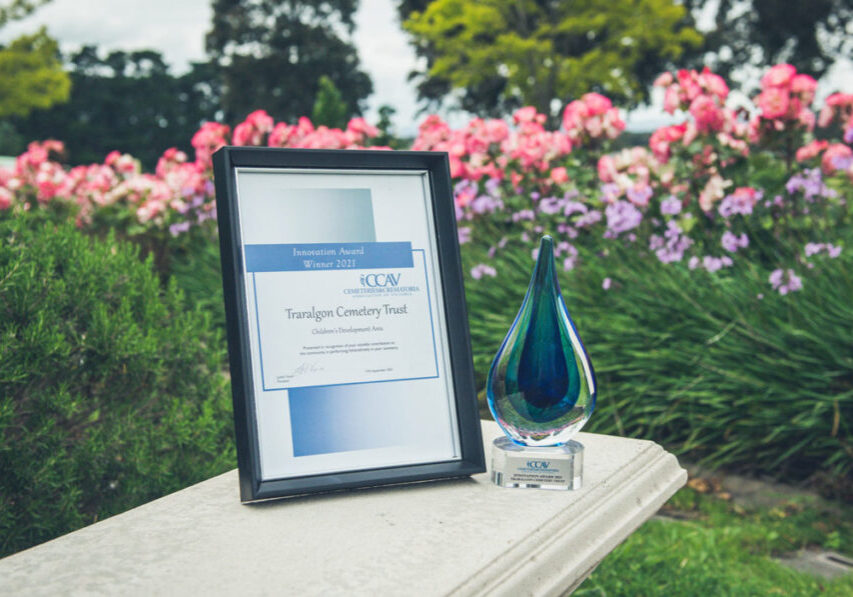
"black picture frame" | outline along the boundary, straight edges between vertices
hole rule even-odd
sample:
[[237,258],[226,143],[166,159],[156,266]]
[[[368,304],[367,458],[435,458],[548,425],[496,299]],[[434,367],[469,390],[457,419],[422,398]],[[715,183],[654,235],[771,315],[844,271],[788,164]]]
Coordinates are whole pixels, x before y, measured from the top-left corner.
[[[226,146],[215,152],[213,159],[228,344],[241,501],[246,503],[311,493],[469,476],[486,471],[473,370],[472,357],[454,206],[447,154],[439,152],[366,150],[322,150]],[[380,177],[383,172],[422,171],[428,176],[435,238],[445,320],[434,324],[445,326],[461,458],[453,460],[274,479],[262,479],[255,402],[257,397],[253,386],[246,293],[236,177],[237,168],[256,168],[326,172],[346,170],[375,172]]]

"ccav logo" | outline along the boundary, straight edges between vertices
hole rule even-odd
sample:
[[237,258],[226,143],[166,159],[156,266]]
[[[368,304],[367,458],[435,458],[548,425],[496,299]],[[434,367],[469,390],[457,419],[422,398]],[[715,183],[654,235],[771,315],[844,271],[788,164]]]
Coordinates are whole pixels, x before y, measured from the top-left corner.
[[381,287],[396,287],[399,283],[401,277],[401,273],[393,274],[386,274],[379,273],[375,274],[362,274],[360,277],[360,285],[372,288]]

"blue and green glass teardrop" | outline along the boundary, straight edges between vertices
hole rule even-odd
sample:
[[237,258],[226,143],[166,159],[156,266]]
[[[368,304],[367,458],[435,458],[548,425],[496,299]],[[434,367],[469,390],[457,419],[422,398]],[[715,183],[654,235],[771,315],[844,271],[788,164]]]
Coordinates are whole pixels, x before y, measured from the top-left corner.
[[519,312],[492,364],[487,383],[488,404],[495,419],[510,439],[517,443],[530,446],[548,446],[564,444],[582,428],[594,409],[596,397],[596,383],[593,368],[561,295],[554,262],[552,237],[543,236],[529,287]]

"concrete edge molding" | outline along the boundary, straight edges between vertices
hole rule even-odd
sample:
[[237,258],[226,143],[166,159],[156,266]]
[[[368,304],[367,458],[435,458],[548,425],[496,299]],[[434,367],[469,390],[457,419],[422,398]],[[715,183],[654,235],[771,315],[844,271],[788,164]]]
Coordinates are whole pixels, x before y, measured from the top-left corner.
[[[106,594],[157,595],[209,594],[390,595],[562,595],[578,586],[608,553],[649,517],[686,481],[686,474],[674,457],[653,442],[583,433],[577,438],[587,447],[583,487],[576,491],[505,489],[492,485],[487,472],[468,479],[311,496],[251,506],[240,505],[236,471],[232,471],[56,539],[0,560],[0,595]],[[494,422],[481,422],[485,447],[502,434]]]
[[[657,511],[687,481],[687,472],[681,468],[675,456],[664,451],[662,447],[650,441],[644,441],[645,447],[635,459],[623,465],[616,475],[593,488],[589,493],[566,509],[548,525],[537,529],[458,587],[453,594],[466,595],[564,595],[576,589],[604,558],[611,551]],[[578,576],[577,570],[586,571]]]

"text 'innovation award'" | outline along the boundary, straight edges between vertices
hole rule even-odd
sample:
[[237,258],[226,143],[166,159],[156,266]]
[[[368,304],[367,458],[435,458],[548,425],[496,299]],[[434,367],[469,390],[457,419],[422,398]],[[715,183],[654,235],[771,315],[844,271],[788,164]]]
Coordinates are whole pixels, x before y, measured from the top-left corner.
[[528,290],[518,314],[491,366],[487,384],[488,405],[495,419],[506,435],[495,440],[492,451],[492,479],[495,484],[505,487],[535,488],[568,490],[581,488],[583,463],[583,445],[571,439],[584,425],[593,411],[596,399],[596,384],[593,368],[561,295],[554,262],[552,237],[544,236],[541,241],[538,256]]

